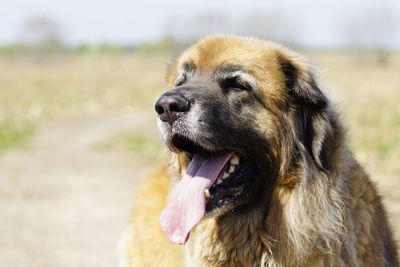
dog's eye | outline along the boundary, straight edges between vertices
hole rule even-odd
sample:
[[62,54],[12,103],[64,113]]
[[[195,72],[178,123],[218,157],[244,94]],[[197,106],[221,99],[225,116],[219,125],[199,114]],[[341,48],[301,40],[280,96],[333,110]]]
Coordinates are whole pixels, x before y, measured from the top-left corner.
[[187,79],[186,74],[185,76],[184,74],[180,76],[177,80],[175,84],[175,86],[179,86],[184,84],[185,83]]
[[229,77],[231,78],[224,79],[221,84],[222,87],[226,90],[244,91],[248,91],[251,90],[251,87],[247,84],[242,81],[237,77]]

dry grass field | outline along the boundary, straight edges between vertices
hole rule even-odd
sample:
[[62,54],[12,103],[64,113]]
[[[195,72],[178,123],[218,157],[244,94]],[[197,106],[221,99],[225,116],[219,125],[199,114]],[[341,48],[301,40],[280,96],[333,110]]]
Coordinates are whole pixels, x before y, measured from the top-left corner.
[[[107,54],[85,53],[83,54],[57,55],[43,58],[23,55],[0,55],[0,266],[36,266],[40,267],[61,266],[112,266],[116,264],[115,249],[119,237],[128,221],[132,198],[137,181],[152,169],[163,156],[156,132],[153,104],[164,87],[164,69],[171,56],[162,54]],[[400,241],[400,54],[392,54],[388,65],[377,65],[367,61],[361,61],[349,52],[306,52],[321,71],[320,78],[322,87],[336,104],[347,126],[349,139],[356,156],[366,168],[378,186],[388,209],[392,224]]]

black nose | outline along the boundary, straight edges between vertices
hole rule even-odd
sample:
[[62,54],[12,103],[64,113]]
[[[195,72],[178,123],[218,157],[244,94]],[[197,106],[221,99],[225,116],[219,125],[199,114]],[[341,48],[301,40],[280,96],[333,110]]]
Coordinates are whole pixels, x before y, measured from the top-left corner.
[[162,95],[158,100],[155,105],[155,109],[159,116],[160,120],[167,122],[171,125],[176,120],[185,112],[189,110],[190,103],[186,98],[179,94],[168,92]]

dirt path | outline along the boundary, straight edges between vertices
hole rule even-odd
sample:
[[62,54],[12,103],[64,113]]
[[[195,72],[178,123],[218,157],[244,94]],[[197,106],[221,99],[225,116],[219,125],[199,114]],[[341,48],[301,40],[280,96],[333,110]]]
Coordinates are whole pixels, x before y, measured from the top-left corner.
[[142,160],[128,159],[124,158],[114,152],[106,153],[93,151],[93,144],[119,132],[148,124],[148,118],[129,115],[120,115],[103,118],[88,118],[54,122],[47,125],[43,125],[31,142],[28,148],[8,152],[0,156],[0,265],[5,267],[34,266],[42,267],[85,266],[116,266],[115,248],[119,237],[127,223],[132,202],[132,195],[137,178],[143,175],[150,168],[144,168]]

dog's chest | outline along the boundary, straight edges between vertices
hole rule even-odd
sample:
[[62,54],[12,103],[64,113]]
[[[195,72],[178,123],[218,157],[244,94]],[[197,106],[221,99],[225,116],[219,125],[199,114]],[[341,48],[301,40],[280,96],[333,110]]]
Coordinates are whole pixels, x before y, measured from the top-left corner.
[[227,233],[222,236],[217,232],[214,224],[202,224],[201,222],[191,234],[188,242],[185,246],[184,252],[185,258],[185,266],[196,267],[211,266],[209,267],[256,266],[268,266],[263,263],[265,261],[265,252],[263,258],[263,248],[260,243],[248,238],[242,238],[239,243],[238,237]]

